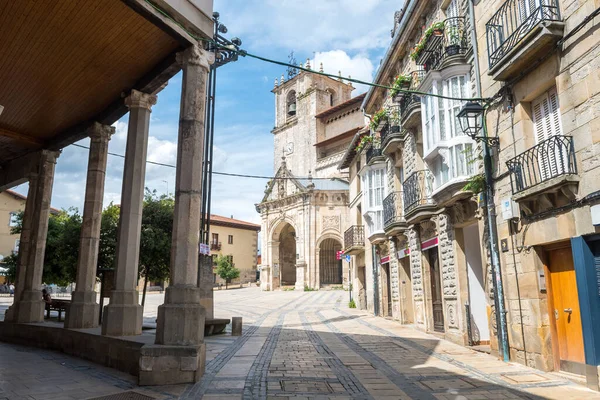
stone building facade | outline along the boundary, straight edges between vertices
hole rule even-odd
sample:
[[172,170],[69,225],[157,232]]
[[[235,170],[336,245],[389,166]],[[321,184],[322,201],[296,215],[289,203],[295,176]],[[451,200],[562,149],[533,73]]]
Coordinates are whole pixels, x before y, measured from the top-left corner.
[[[598,26],[598,2],[557,0],[407,1],[402,11],[396,13],[392,43],[374,81],[397,90],[371,89],[362,104],[367,117],[379,116],[379,110],[387,110],[387,116],[355,136],[339,166],[350,170],[351,224],[343,250],[352,256],[351,277],[357,306],[381,316],[387,316],[464,345],[489,345],[493,354],[500,354],[505,342],[509,359],[543,370],[559,370],[585,376],[590,387],[599,389],[600,333],[593,329],[600,317],[599,283],[600,259],[599,110],[598,106],[600,45],[594,31]],[[483,104],[486,125],[478,135],[487,135],[492,163],[494,204],[489,221],[484,206],[484,143],[464,134],[456,116],[468,100]],[[367,219],[373,202],[370,197],[379,189],[370,179],[369,169],[380,168],[387,177],[383,202],[383,222],[370,227]],[[503,322],[497,309],[502,304],[506,312],[508,341],[498,342]],[[499,249],[499,275],[495,279],[490,260],[494,247]],[[498,244],[489,240],[489,222],[498,229]],[[495,288],[504,287],[503,297]]]
[[294,286],[298,291],[307,288],[317,289],[327,285],[348,286],[348,264],[341,259],[342,235],[348,223],[348,171],[338,170],[337,165],[349,142],[365,121],[359,107],[364,95],[351,98],[352,85],[341,80],[304,72],[300,72],[287,80],[282,76],[281,81],[276,80],[274,91],[275,97],[274,157],[275,177],[267,185],[264,198],[256,207],[261,216],[262,248],[261,254],[262,258],[260,281],[262,290],[275,290],[283,286]]
[[[486,99],[500,93],[501,97],[490,105],[486,118],[488,132],[499,138],[500,143],[494,154],[496,217],[501,247],[500,257],[504,284],[511,360],[544,370],[559,370],[585,376],[589,387],[599,390],[598,366],[600,362],[600,335],[597,328],[600,315],[599,281],[600,249],[600,220],[592,218],[593,209],[600,213],[600,52],[598,1],[579,1],[563,0],[527,2],[485,0],[475,6],[475,14],[482,94]],[[516,10],[521,11],[514,26],[498,23]],[[595,12],[597,17],[585,19]]]
[[[367,300],[367,309],[379,315],[389,316],[429,332],[435,332],[457,343],[490,345],[489,316],[492,310],[487,279],[488,270],[483,252],[484,245],[477,201],[473,192],[462,190],[478,172],[477,144],[459,129],[455,116],[464,102],[403,92],[394,93],[374,87],[366,96],[362,106],[366,115],[373,116],[383,109],[387,111],[387,116],[371,127],[372,144],[362,151],[364,159],[359,168],[351,169],[362,181],[362,214],[368,218],[370,213],[381,220],[374,223],[365,222],[365,256],[366,294],[373,293],[372,301]],[[407,77],[404,89],[449,97],[469,98],[474,95],[473,50],[469,40],[470,26],[466,0],[408,2],[404,11],[396,14],[393,41],[375,80],[380,85],[393,86],[399,76]],[[355,163],[362,154],[349,147],[342,167]],[[371,177],[373,169],[382,171],[385,182],[381,193]],[[423,49],[418,56],[410,56],[419,42]],[[444,26],[439,32],[431,33],[436,24]],[[362,285],[358,282],[353,286],[358,289]]]

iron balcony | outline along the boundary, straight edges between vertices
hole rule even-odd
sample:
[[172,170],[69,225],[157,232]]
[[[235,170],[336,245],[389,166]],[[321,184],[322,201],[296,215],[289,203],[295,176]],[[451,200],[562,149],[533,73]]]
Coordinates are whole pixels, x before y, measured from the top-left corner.
[[444,29],[441,35],[432,35],[428,38],[424,48],[415,62],[423,67],[426,73],[433,70],[439,69],[444,61],[449,57],[460,55],[465,55],[471,46],[468,37],[468,32],[466,28],[464,17],[447,18],[444,22]]
[[561,18],[558,0],[507,0],[486,24],[486,34],[488,51],[489,73],[497,80],[505,80],[518,74],[521,70],[530,66],[532,61],[549,51],[563,35],[564,25]]
[[353,225],[344,232],[344,252],[347,254],[356,254],[360,252],[364,251],[365,236],[364,233],[364,225]]
[[510,174],[512,191],[513,195],[515,195],[563,175],[577,175],[577,170],[573,138],[570,136],[561,136],[557,135],[541,142],[535,146],[518,155],[506,163]]
[[419,170],[421,171],[416,171],[407,178],[403,184],[404,210],[405,216],[420,206],[429,205],[433,205],[434,203],[431,197],[433,189],[433,184],[434,178],[432,173],[428,170]]

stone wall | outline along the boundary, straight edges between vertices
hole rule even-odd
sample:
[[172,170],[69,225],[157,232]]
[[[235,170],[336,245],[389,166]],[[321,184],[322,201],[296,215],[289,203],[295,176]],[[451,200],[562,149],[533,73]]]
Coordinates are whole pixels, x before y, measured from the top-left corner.
[[[548,309],[547,296],[539,287],[538,275],[543,266],[544,245],[562,241],[568,243],[569,238],[597,232],[591,224],[588,205],[533,220],[521,220],[519,232],[514,230],[502,219],[499,203],[513,196],[506,161],[536,145],[532,119],[531,101],[554,86],[557,90],[561,116],[562,134],[573,137],[579,180],[575,199],[581,199],[597,189],[600,176],[600,98],[600,37],[589,34],[596,29],[592,21],[563,44],[562,50],[549,54],[547,59],[510,85],[513,104],[504,101],[491,109],[487,120],[489,130],[500,137],[500,152],[494,154],[494,169],[497,177],[495,196],[499,239],[507,239],[511,250],[500,254],[505,293],[509,339],[512,360],[545,370],[553,368],[552,342],[550,336],[552,316]],[[480,1],[475,10],[483,97],[489,97],[497,93],[503,83],[494,81],[489,74],[488,54],[485,25],[504,1],[500,0]],[[565,23],[565,32],[569,32],[599,5],[597,1],[560,0],[559,4],[561,15]],[[492,334],[492,345],[497,348],[496,338]],[[520,298],[516,288],[520,287]]]

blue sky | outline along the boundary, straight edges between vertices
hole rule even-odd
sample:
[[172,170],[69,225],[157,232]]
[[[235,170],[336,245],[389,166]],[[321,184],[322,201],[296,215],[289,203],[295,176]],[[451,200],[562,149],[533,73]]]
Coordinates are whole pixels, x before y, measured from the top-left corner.
[[[245,50],[259,55],[287,62],[287,55],[293,50],[298,61],[304,63],[309,56],[314,66],[323,61],[325,71],[336,74],[340,69],[343,75],[371,81],[389,44],[394,12],[402,7],[402,0],[305,0],[301,1],[275,0],[215,0],[214,10],[221,12],[221,21],[229,28],[228,37],[240,36]],[[218,69],[214,161],[214,171],[271,176],[273,173],[273,142],[274,100],[271,92],[275,79],[285,72],[285,68],[249,58],[244,58]],[[159,95],[151,117],[148,160],[175,165],[181,82],[181,75],[176,75]],[[259,223],[260,219],[253,206],[262,199],[267,180],[225,177],[214,175],[213,180],[213,213]],[[88,152],[84,149],[70,146],[64,149],[57,163],[52,205],[59,208],[76,207],[82,211],[83,205]],[[109,156],[104,201],[105,206],[112,201],[119,203],[123,168],[123,158]],[[161,193],[174,192],[175,169],[148,164],[145,185]],[[124,154],[127,125],[127,115],[116,124],[117,131],[109,145],[109,152]],[[353,95],[362,93],[367,88],[358,86]],[[27,185],[15,189],[26,195]],[[87,139],[78,143],[87,146]]]

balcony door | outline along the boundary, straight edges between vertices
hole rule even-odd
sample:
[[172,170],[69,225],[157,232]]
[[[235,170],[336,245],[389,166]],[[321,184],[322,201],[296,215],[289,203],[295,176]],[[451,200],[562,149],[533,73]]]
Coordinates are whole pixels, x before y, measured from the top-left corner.
[[555,87],[534,100],[532,103],[532,108],[534,129],[538,151],[537,155],[540,173],[541,181],[543,181],[566,172],[568,168],[568,155],[565,147],[561,142],[550,140],[552,137],[562,135],[562,131],[558,96]]

